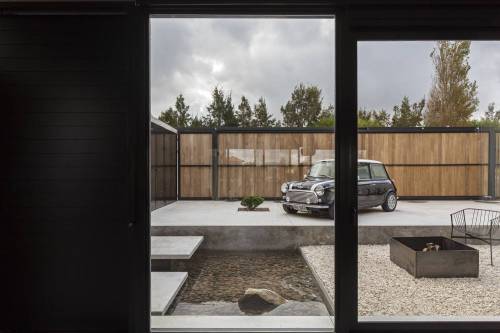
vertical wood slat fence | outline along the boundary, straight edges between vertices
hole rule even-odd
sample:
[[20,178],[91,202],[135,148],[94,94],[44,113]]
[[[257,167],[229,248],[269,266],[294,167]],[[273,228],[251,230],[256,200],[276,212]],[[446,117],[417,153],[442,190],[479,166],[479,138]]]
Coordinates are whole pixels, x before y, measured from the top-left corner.
[[496,158],[495,159],[495,192],[496,196],[500,196],[500,133],[496,133],[495,136],[496,140],[495,151]]
[[[276,198],[280,196],[280,186],[284,181],[301,179],[313,163],[319,160],[333,158],[335,134],[329,129],[231,129],[205,130],[179,130],[180,199],[223,199],[240,198],[247,195],[260,195],[267,198]],[[490,129],[460,128],[392,129],[360,129],[358,140],[358,158],[379,160],[385,164],[391,177],[395,180],[400,196],[410,198],[477,198],[500,193],[500,134]],[[496,155],[492,160],[490,154]]]
[[150,206],[151,210],[157,209],[177,199],[177,130],[166,127],[158,126],[158,122],[151,124],[150,147],[150,163],[151,167],[150,180]]

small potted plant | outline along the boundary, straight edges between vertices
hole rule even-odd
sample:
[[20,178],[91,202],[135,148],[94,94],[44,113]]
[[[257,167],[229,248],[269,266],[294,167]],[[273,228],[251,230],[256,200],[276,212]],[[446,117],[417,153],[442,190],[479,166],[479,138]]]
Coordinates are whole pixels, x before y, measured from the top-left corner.
[[245,196],[241,201],[241,205],[247,208],[241,208],[237,210],[244,211],[267,211],[270,209],[266,208],[257,209],[257,207],[263,203],[265,199],[259,196]]

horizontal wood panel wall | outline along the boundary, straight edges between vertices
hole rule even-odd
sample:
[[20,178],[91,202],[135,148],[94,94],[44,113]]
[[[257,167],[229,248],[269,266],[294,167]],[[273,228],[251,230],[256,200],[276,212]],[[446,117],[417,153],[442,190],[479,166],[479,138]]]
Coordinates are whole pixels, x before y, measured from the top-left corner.
[[180,198],[212,198],[212,158],[213,154],[212,147],[212,133],[184,133],[179,135],[180,175],[179,186]]
[[[391,176],[395,180],[400,196],[412,197],[473,196],[484,196],[488,194],[488,133],[360,133],[358,138],[359,146],[358,157],[379,160],[385,163]],[[280,186],[284,181],[300,179],[308,170],[311,164],[319,160],[333,157],[334,141],[334,133],[313,133],[309,132],[281,133],[223,133],[217,133],[218,147],[218,198],[239,198],[246,195],[259,195],[270,198],[280,196]],[[181,133],[181,196],[185,198],[194,197],[203,197],[210,198],[212,194],[211,177],[211,169],[212,134]]]

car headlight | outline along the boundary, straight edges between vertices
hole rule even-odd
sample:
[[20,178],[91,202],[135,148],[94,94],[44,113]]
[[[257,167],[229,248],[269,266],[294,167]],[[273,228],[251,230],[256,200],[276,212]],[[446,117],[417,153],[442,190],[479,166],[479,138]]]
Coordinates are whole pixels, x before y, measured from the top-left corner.
[[287,193],[288,189],[288,183],[283,183],[281,186],[281,192],[283,193]]
[[314,192],[315,192],[317,196],[323,196],[325,192],[325,190],[323,186],[322,185],[318,185],[314,190]]

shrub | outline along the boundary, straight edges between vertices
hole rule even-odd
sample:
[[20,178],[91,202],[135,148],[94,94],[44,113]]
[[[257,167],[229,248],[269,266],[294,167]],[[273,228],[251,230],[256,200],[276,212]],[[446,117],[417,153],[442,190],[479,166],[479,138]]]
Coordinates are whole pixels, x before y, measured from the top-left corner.
[[241,202],[241,205],[248,208],[248,210],[255,210],[255,208],[256,208],[264,202],[264,198],[263,198],[259,196],[247,196],[243,198]]

